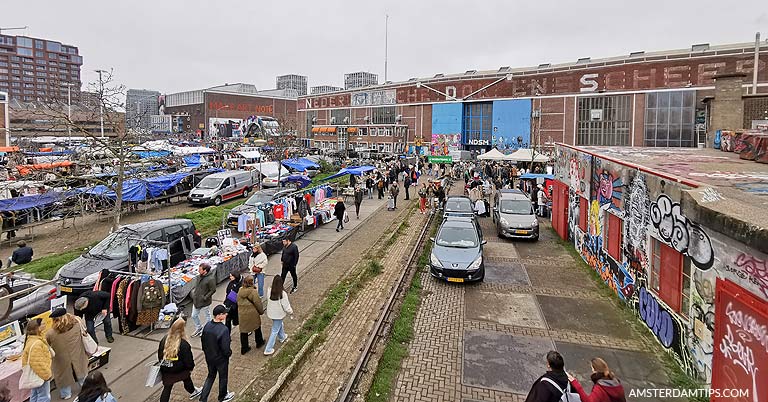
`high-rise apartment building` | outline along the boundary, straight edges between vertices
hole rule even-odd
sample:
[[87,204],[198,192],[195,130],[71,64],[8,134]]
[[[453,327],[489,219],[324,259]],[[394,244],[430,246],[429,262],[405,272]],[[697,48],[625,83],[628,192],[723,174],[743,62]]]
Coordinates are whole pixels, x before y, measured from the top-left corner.
[[295,89],[298,93],[299,96],[307,95],[307,76],[298,75],[292,74],[286,75],[278,76],[276,81],[277,89]]
[[345,89],[361,88],[378,84],[378,75],[368,72],[352,72],[344,75],[344,81]]
[[0,35],[0,91],[7,92],[12,98],[20,101],[29,102],[46,99],[61,99],[66,102],[67,94],[67,84],[71,85],[71,94],[73,102],[77,101],[80,95],[82,58],[78,53],[78,48],[73,46],[50,40],[20,36]]
[[129,129],[140,130],[148,132],[152,130],[152,121],[151,116],[159,114],[159,102],[160,92],[156,91],[140,89],[128,89],[126,96],[126,127]]
[[344,88],[327,85],[321,85],[319,86],[315,86],[310,88],[310,91],[312,95],[321,94],[338,91],[340,91],[344,90]]

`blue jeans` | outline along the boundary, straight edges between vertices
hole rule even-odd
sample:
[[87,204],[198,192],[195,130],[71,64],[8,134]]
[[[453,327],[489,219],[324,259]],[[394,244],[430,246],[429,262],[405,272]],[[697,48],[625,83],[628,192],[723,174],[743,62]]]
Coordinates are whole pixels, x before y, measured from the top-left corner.
[[[113,337],[112,320],[111,313],[112,312],[108,311],[106,316],[102,322],[106,338]],[[87,331],[91,336],[94,340],[94,341],[98,343],[98,339],[96,335],[95,328],[96,323],[93,319],[89,320],[86,317],[86,325]]]
[[[191,316],[197,332],[202,331],[204,325],[212,320],[212,314],[210,305],[202,307],[198,309],[193,305]],[[201,324],[199,317],[201,311],[204,315],[205,321]]]
[[50,402],[51,400],[50,385],[50,381],[46,381],[39,387],[31,389],[30,395],[29,402]]
[[264,297],[264,279],[265,275],[264,275],[263,271],[260,273],[256,274],[257,283],[258,287],[257,286],[259,297]]
[[278,320],[276,318],[273,322],[269,339],[265,348],[265,353],[273,352],[276,338],[280,337],[278,338],[282,343],[287,337],[284,330],[284,324],[282,319]]
[[[68,386],[60,387],[59,390],[61,399],[67,399],[71,398],[72,394],[72,387],[73,386],[69,385]],[[82,385],[84,381],[84,378],[80,380],[77,380],[78,384]]]

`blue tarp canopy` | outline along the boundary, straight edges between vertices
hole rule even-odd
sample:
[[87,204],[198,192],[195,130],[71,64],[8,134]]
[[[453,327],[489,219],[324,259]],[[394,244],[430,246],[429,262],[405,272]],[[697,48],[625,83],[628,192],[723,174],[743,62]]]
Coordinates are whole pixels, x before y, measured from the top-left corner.
[[[123,182],[123,192],[122,197],[125,202],[138,202],[147,200],[149,198],[156,198],[162,195],[163,192],[173,187],[190,174],[186,172],[175,173],[144,179],[130,179]],[[98,185],[90,188],[80,189],[85,193],[98,196],[103,196],[112,199],[116,199],[116,192],[111,188],[104,185]]]
[[337,173],[325,178],[324,180],[329,180],[349,174],[359,176],[367,172],[371,171],[376,168],[372,166],[348,166],[350,167],[343,168]]
[[308,159],[304,158],[296,158],[292,159],[288,159],[282,160],[282,165],[296,171],[303,171],[309,168],[314,168],[316,169],[320,167],[319,165],[312,161]]
[[202,162],[202,156],[199,154],[191,154],[193,155],[188,155],[184,156],[184,163],[189,167],[196,168],[201,166]]
[[527,173],[522,175],[518,178],[523,179],[536,179],[540,178],[545,179],[554,179],[554,175],[548,174],[543,174]]
[[60,156],[73,154],[75,152],[72,150],[61,150],[63,151],[59,151],[37,152],[29,152],[25,151],[24,154],[30,156]]
[[161,196],[163,192],[178,184],[183,179],[190,175],[190,173],[181,172],[145,179],[150,197],[155,198]]
[[169,151],[163,151],[152,150],[148,151],[131,151],[142,159],[149,158],[167,157],[170,153]]
[[311,179],[308,176],[295,174],[296,175],[290,175],[280,180],[281,185],[290,182],[296,183],[300,186],[297,188],[302,188],[306,187],[311,183]]
[[54,192],[51,191],[43,194],[17,197],[0,200],[0,211],[4,212],[9,211],[17,211],[37,207],[42,207],[60,201],[65,195],[64,193]]

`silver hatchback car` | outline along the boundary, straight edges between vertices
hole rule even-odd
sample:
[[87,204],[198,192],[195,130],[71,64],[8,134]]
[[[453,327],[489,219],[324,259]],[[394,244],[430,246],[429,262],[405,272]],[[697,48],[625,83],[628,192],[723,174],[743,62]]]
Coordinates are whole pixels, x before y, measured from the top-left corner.
[[495,193],[492,218],[496,226],[498,237],[504,237],[517,238],[538,240],[539,236],[539,223],[531,201],[525,194],[518,190],[500,190]]

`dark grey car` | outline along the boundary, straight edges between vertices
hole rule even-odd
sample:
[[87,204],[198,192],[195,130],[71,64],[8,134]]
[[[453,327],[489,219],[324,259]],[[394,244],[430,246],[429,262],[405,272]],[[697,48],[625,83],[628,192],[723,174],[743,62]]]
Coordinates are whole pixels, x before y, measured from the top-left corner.
[[288,189],[270,188],[257,191],[244,203],[236,207],[229,211],[226,221],[228,226],[233,227],[237,227],[238,223],[238,217],[244,213],[248,213],[256,210],[261,205],[283,197],[295,191],[294,189]]
[[447,217],[452,216],[456,216],[475,217],[475,213],[474,211],[472,202],[470,198],[465,196],[450,196],[446,198],[444,210],[444,216]]
[[429,266],[431,275],[449,282],[459,282],[482,281],[484,276],[483,246],[485,242],[478,231],[478,227],[472,218],[449,218],[443,221],[438,231],[436,237],[432,238],[433,246]]

